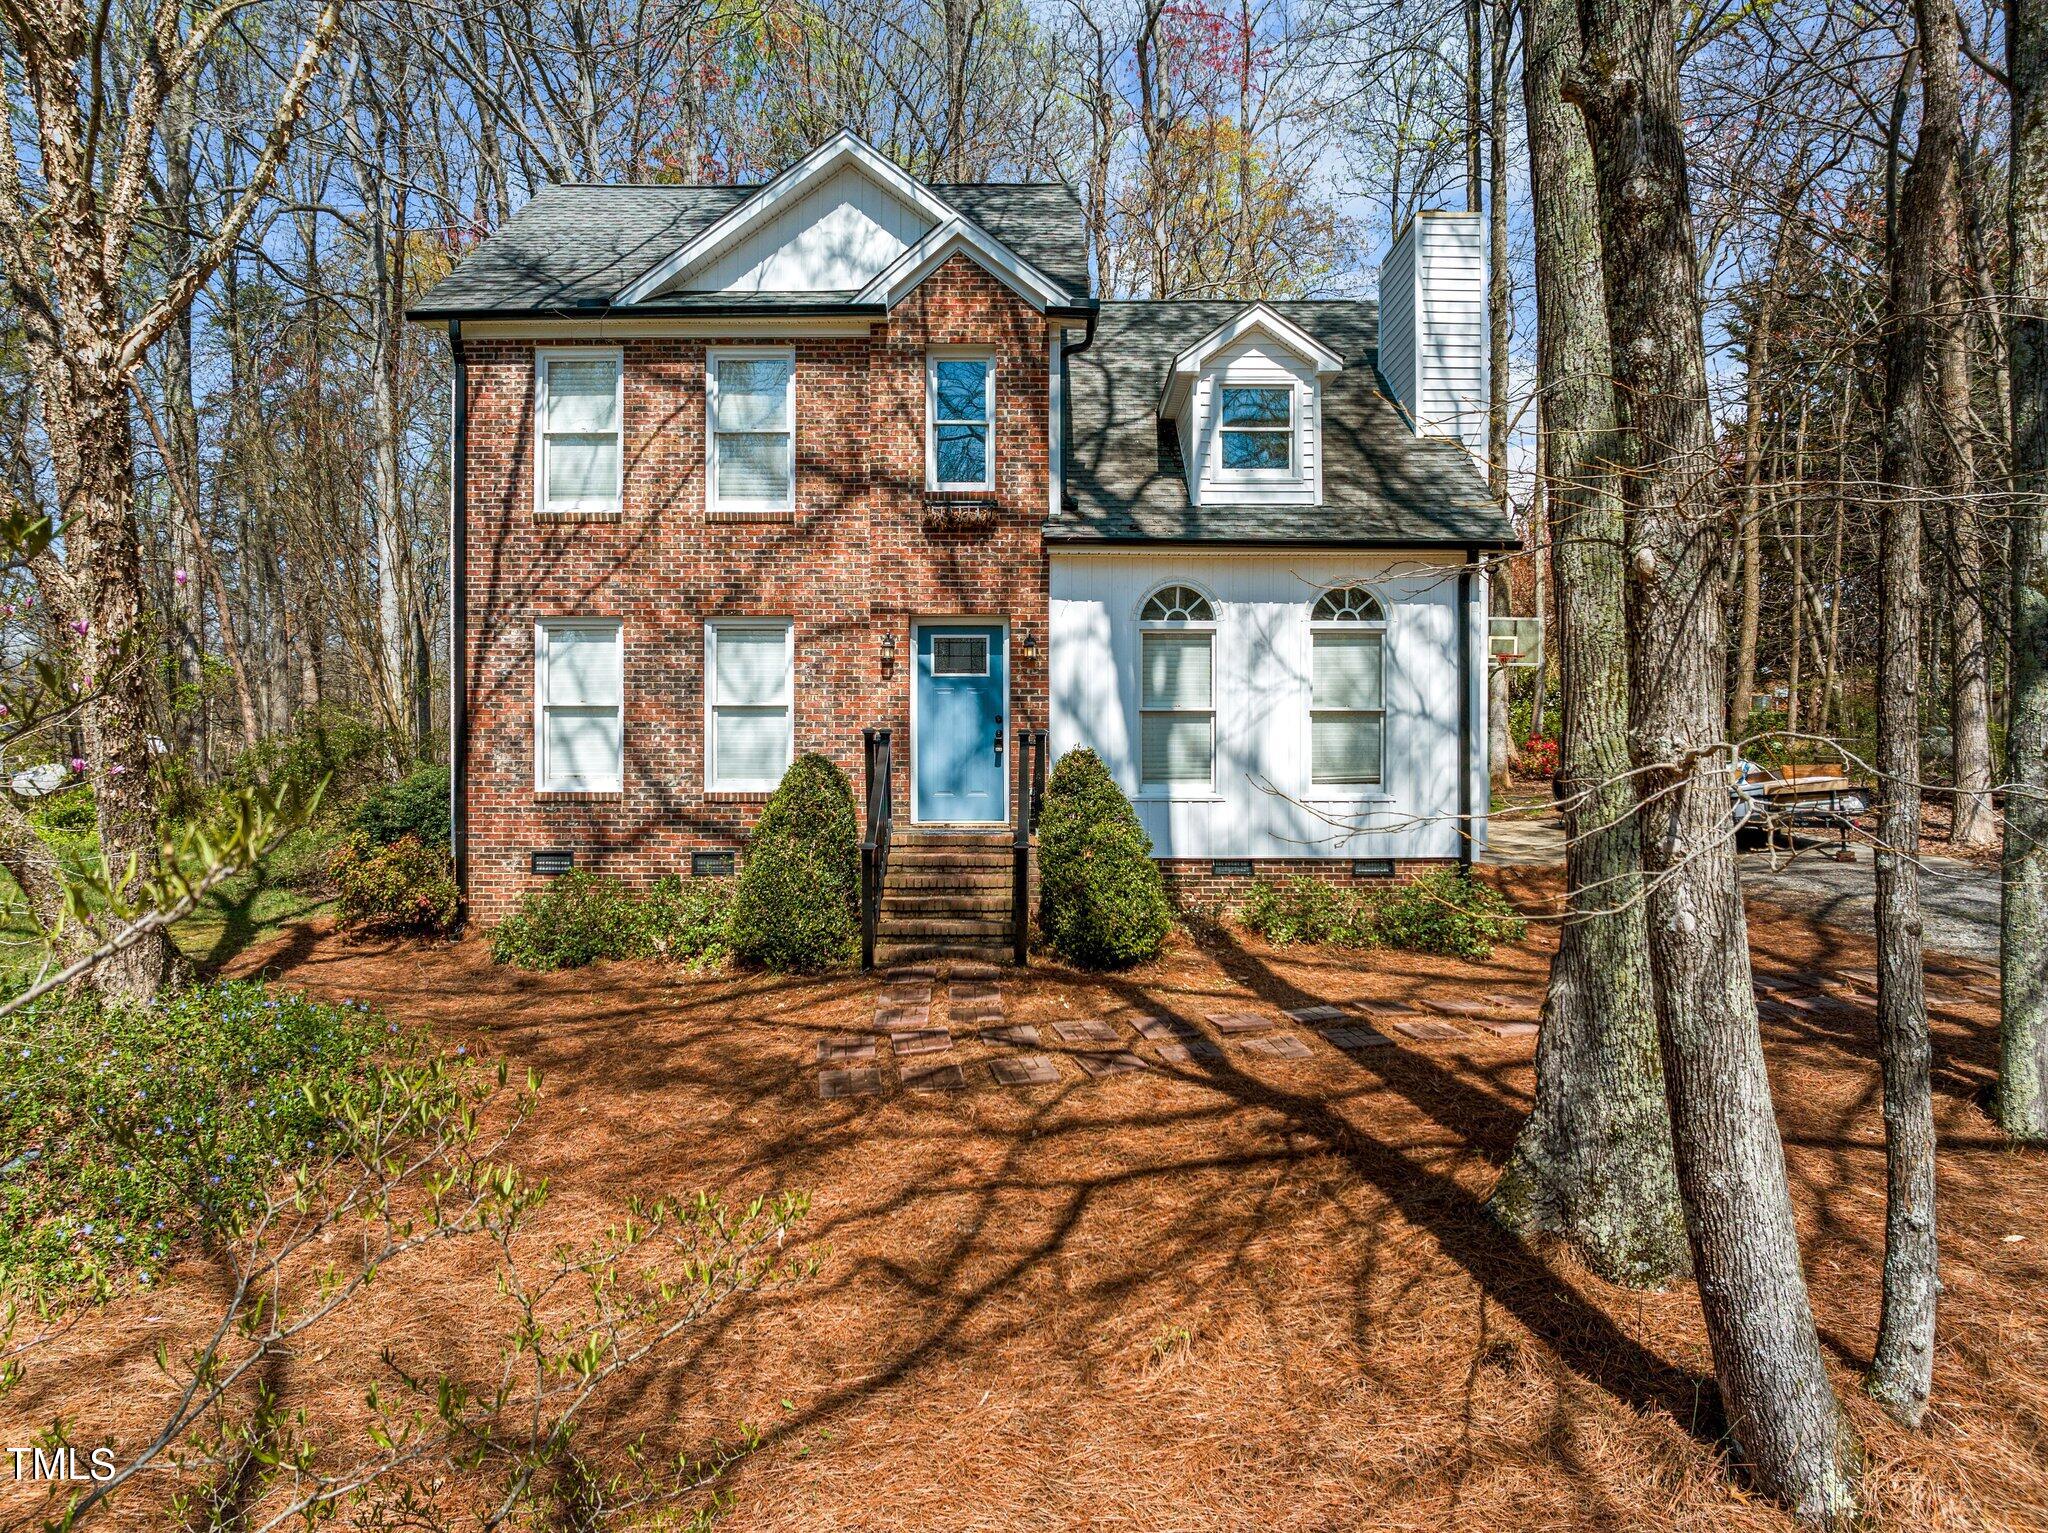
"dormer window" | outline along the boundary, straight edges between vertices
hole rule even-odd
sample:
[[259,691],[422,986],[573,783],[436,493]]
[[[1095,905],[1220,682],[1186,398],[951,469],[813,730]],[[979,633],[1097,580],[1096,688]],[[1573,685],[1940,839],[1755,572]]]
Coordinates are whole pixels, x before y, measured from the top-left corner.
[[1226,386],[1221,387],[1221,469],[1227,473],[1292,475],[1294,471],[1295,426],[1291,386]]
[[1163,385],[1159,407],[1162,420],[1172,423],[1186,471],[1189,505],[1312,506],[1322,503],[1322,410],[1327,381],[1345,370],[1344,359],[1299,325],[1267,304],[1249,305],[1173,358]]

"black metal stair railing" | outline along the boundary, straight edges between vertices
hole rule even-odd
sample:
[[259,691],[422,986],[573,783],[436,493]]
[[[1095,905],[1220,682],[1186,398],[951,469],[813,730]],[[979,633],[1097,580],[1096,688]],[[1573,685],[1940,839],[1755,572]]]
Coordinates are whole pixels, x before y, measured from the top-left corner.
[[860,918],[861,968],[870,971],[874,966],[880,911],[890,849],[893,818],[892,774],[892,732],[884,727],[863,729],[866,822],[860,851]]
[[1046,730],[1019,730],[1012,856],[1012,911],[1014,963],[1023,967],[1028,961],[1030,927],[1029,888],[1030,849],[1042,809],[1045,775]]

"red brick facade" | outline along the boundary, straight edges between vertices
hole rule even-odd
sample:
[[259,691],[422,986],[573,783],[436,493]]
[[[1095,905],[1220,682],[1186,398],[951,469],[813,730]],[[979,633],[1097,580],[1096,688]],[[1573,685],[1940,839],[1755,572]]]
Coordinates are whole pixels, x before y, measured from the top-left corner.
[[1455,859],[1395,859],[1392,874],[1356,875],[1350,858],[1250,859],[1249,871],[1217,872],[1217,860],[1188,858],[1160,858],[1156,860],[1170,901],[1181,910],[1208,912],[1240,903],[1257,883],[1278,881],[1305,875],[1340,884],[1372,884],[1413,878],[1422,874],[1460,866]]
[[[623,336],[623,508],[617,516],[563,517],[534,511],[534,348],[550,341],[468,340],[467,880],[471,914],[486,923],[501,918],[536,880],[529,871],[532,850],[573,849],[578,865],[640,881],[688,869],[691,850],[740,848],[763,795],[712,793],[705,788],[705,624],[720,619],[773,616],[794,625],[794,750],[826,752],[860,789],[862,727],[894,729],[896,804],[907,804],[913,618],[1008,620],[1012,727],[1043,727],[1046,714],[1047,563],[1040,530],[1048,503],[1048,394],[1051,323],[967,258],[955,256],[864,337],[796,340],[795,511],[784,516],[710,519],[706,516],[704,368],[707,347],[774,339]],[[548,618],[616,618],[624,631],[624,790],[616,794],[541,794],[534,789],[534,624]],[[958,498],[924,491],[925,360],[931,347],[984,346],[997,354],[994,514],[959,517]],[[894,635],[894,662],[883,662],[883,635]]]

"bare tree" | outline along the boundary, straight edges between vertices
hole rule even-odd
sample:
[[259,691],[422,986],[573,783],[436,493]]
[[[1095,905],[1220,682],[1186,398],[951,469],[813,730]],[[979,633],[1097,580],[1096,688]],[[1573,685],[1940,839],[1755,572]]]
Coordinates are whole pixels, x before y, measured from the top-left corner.
[[1600,268],[1599,222],[1592,153],[1580,113],[1560,98],[1561,83],[1580,58],[1575,0],[1526,0],[1524,68],[1536,247],[1539,383],[1556,589],[1568,915],[1560,930],[1537,1048],[1535,1106],[1488,1206],[1511,1228],[1569,1238],[1602,1277],[1636,1285],[1660,1285],[1689,1268],[1656,1035],[1633,790],[1628,779],[1624,520],[1615,463],[1615,404]]
[[[153,153],[167,103],[202,61],[218,32],[253,0],[224,0],[187,20],[179,0],[159,0],[146,15],[141,62],[126,100],[117,101],[105,56],[109,34],[80,0],[0,0],[0,15],[27,94],[23,100],[12,69],[6,70],[7,106],[14,119],[33,122],[42,196],[31,198],[11,131],[0,133],[0,262],[22,321],[53,461],[65,535],[62,566],[49,554],[38,573],[52,609],[80,638],[84,670],[108,681],[85,712],[85,742],[97,782],[99,842],[107,863],[147,879],[156,868],[158,842],[149,745],[151,710],[146,667],[122,663],[142,629],[144,590],[134,503],[129,384],[147,353],[175,325],[239,239],[297,133],[307,96],[338,25],[342,0],[326,0],[270,114],[262,148],[243,186],[193,258],[131,316],[128,292]],[[102,989],[137,999],[152,994],[169,968],[169,941],[158,929],[101,967],[94,977]]]
[[1724,616],[1718,594],[1726,551],[1716,487],[1678,72],[1676,15],[1672,0],[1578,0],[1584,59],[1566,85],[1585,113],[1597,171],[1606,303],[1615,374],[1633,589],[1630,628],[1633,756],[1641,795],[1648,943],[1677,1172],[1702,1305],[1727,1418],[1758,1482],[1809,1521],[1847,1517],[1856,1508],[1856,1442],[1826,1374],[1800,1263],[1797,1232],[1756,1018],[1745,918],[1728,824]]
[[2007,12],[2007,70],[2013,97],[2008,210],[2012,292],[2008,324],[2011,386],[2013,511],[2011,591],[2012,671],[2008,753],[2001,950],[2002,1004],[1998,1115],[2003,1131],[2017,1139],[2048,1142],[2048,5],[2041,0],[2010,0]]

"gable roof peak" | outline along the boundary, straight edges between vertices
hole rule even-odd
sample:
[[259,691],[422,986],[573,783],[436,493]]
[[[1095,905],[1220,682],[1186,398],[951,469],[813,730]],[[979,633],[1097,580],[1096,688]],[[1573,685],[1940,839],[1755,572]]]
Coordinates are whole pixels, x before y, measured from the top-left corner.
[[1262,300],[1250,302],[1178,354],[1168,368],[1161,395],[1160,415],[1173,419],[1184,408],[1198,372],[1214,355],[1253,333],[1265,334],[1310,364],[1320,376],[1343,371],[1344,358]]

